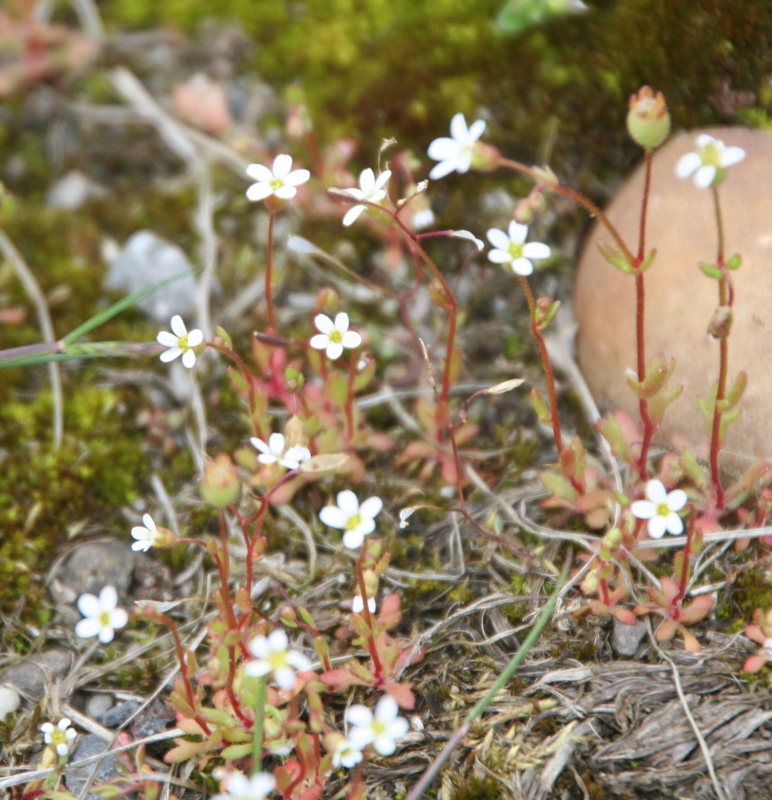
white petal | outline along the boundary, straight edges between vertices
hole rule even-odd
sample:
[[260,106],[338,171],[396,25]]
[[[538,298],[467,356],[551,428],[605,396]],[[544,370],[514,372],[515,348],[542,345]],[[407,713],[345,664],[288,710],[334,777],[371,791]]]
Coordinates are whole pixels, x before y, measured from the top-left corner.
[[459,154],[456,169],[457,172],[461,174],[467,173],[471,166],[472,156],[471,151],[462,149]]
[[99,594],[99,605],[106,611],[112,611],[118,604],[118,592],[116,592],[114,586],[105,586]]
[[157,336],[157,342],[166,347],[172,348],[177,347],[179,341],[178,337],[171,333],[166,331],[160,331]]
[[269,436],[269,440],[268,444],[270,453],[276,456],[280,456],[284,454],[285,448],[285,437],[280,433],[273,433]]
[[262,454],[258,456],[258,462],[267,465],[275,464],[279,459],[278,457],[272,454]]
[[454,159],[458,156],[459,150],[459,144],[455,139],[444,137],[433,140],[430,144],[427,153],[431,159],[442,161],[449,159]]
[[460,142],[467,142],[469,138],[469,131],[464,114],[459,112],[454,115],[450,124],[450,131],[452,138]]
[[108,626],[103,626],[100,630],[98,636],[100,642],[104,644],[111,642],[114,638],[114,632],[112,628]]
[[262,677],[271,672],[271,666],[266,661],[258,660],[251,660],[246,663],[244,670],[246,674],[252,677]]
[[358,499],[355,493],[350,490],[343,490],[337,494],[336,501],[339,509],[345,514],[347,518],[354,516],[360,512],[360,507]]
[[682,533],[684,529],[683,521],[677,513],[671,511],[664,519],[664,521],[667,532],[673,535],[678,535]]
[[68,753],[68,745],[65,743],[61,743],[56,746],[57,753],[61,756],[66,756]]
[[204,339],[203,332],[198,329],[193,329],[188,335],[188,345],[191,347],[197,347],[202,343]]
[[248,649],[257,659],[263,659],[267,657],[270,651],[268,640],[265,636],[259,635],[252,638],[248,644]]
[[403,717],[397,717],[391,724],[389,727],[389,734],[393,739],[398,740],[407,734],[409,730],[409,722]]
[[396,746],[392,738],[385,735],[380,735],[374,741],[374,749],[381,755],[387,756],[393,754],[396,750]]
[[386,723],[391,723],[397,718],[399,711],[399,707],[395,699],[390,695],[384,694],[379,700],[375,708],[374,716],[379,722]]
[[512,243],[520,244],[524,243],[528,232],[528,226],[519,223],[514,220],[511,220],[508,227],[508,237]]
[[375,191],[375,178],[373,170],[370,167],[361,172],[359,179],[359,184],[362,192],[368,197]]
[[473,142],[478,140],[483,134],[486,128],[486,122],[483,120],[476,120],[469,128],[469,139]]
[[448,158],[435,165],[429,174],[429,178],[433,180],[438,180],[455,171],[462,171],[460,168],[460,162],[458,158],[454,156],[453,158]]
[[306,169],[298,169],[289,173],[284,179],[285,186],[297,186],[307,182],[310,178],[310,172]]
[[140,526],[136,526],[131,529],[131,536],[135,539],[142,541],[148,541],[152,536],[151,531],[148,529]]
[[367,195],[364,192],[357,188],[348,188],[340,191],[357,200],[363,200],[367,199]]
[[359,347],[362,341],[360,334],[354,331],[346,331],[343,335],[341,344],[344,348],[351,349]]
[[712,184],[716,174],[716,168],[711,165],[706,165],[699,168],[695,174],[693,179],[694,185],[698,188],[707,188]]
[[630,507],[631,513],[638,519],[648,520],[656,516],[656,507],[652,502],[644,500],[633,501]]
[[378,190],[383,190],[390,178],[392,174],[391,170],[384,170],[378,177],[375,183],[374,189],[377,193]]
[[278,188],[274,191],[274,195],[282,199],[289,199],[293,197],[297,194],[297,189],[292,186],[285,186]]
[[289,643],[286,632],[282,628],[277,628],[270,633],[268,637],[268,644],[271,651],[276,652],[286,651]]
[[257,181],[266,183],[270,183],[273,179],[273,173],[266,166],[259,164],[250,164],[246,170],[247,175]]
[[115,628],[122,628],[128,623],[128,613],[122,608],[117,608],[110,614],[110,627]]
[[240,773],[234,773],[225,780],[224,785],[230,794],[234,796],[249,796],[251,789],[251,782],[246,776]]
[[289,173],[292,166],[292,157],[286,154],[281,154],[275,158],[272,169],[274,178],[285,178]]
[[280,689],[289,690],[293,689],[296,684],[296,673],[290,666],[283,666],[273,671],[274,678],[276,683]]
[[496,249],[489,251],[488,258],[492,263],[501,264],[505,264],[511,262],[513,258],[512,254],[507,251],[500,249]]
[[310,346],[314,349],[323,350],[327,348],[329,344],[329,336],[326,334],[317,334],[312,337],[309,342]]
[[251,437],[250,440],[251,444],[263,454],[270,454],[270,449],[266,443],[262,440],[256,437]]
[[370,196],[369,201],[373,203],[378,203],[386,197],[386,191],[382,189],[379,189],[374,191],[372,195]]
[[89,618],[94,618],[98,617],[101,611],[101,606],[98,598],[94,595],[90,593],[85,593],[78,598],[77,607],[81,614]]
[[719,161],[721,167],[726,168],[743,161],[747,153],[740,147],[733,146],[727,148],[721,155]]
[[335,328],[333,321],[327,316],[319,313],[314,319],[315,326],[321,333],[330,334]]
[[656,505],[658,505],[666,502],[667,498],[667,492],[662,482],[656,479],[648,481],[645,488],[645,495],[647,499]]
[[77,731],[76,730],[72,728],[68,728],[65,733],[67,739],[70,740],[74,739],[77,735]]
[[663,537],[667,527],[666,518],[661,516],[655,516],[649,520],[647,524],[647,530],[650,537],[654,539],[659,539]]
[[81,638],[90,638],[96,635],[101,630],[101,624],[97,619],[89,618],[85,618],[78,622],[75,627],[75,634]]
[[515,259],[511,262],[510,267],[515,274],[523,276],[527,276],[533,273],[533,265],[529,259],[523,257]]
[[341,312],[336,315],[334,323],[334,328],[341,332],[346,332],[349,327],[349,318],[346,312]]
[[483,242],[475,236],[470,231],[464,230],[457,230],[452,232],[452,238],[459,238],[467,240],[474,242],[478,249],[478,250],[482,251],[485,246]]
[[160,354],[160,360],[165,363],[172,361],[181,355],[183,351],[179,347],[174,347]]
[[510,239],[504,231],[492,228],[487,231],[486,236],[488,240],[493,247],[501,250],[508,251],[511,243]]
[[149,539],[145,541],[139,541],[135,542],[131,545],[131,549],[138,552],[140,551],[145,552],[149,551],[152,547],[152,543]]
[[305,671],[310,669],[312,665],[312,661],[302,653],[291,649],[287,654],[287,660],[289,664],[299,671]]
[[54,730],[54,726],[51,722],[47,722],[40,725],[39,729],[40,731],[50,735]]
[[345,547],[349,549],[355,550],[362,546],[364,539],[364,535],[360,532],[359,528],[345,532],[342,540]]
[[171,320],[171,329],[178,337],[182,337],[187,335],[187,330],[184,322],[181,316],[175,315]]
[[157,527],[153,519],[149,514],[144,514],[142,520],[144,524],[149,531],[156,531]]
[[369,708],[360,704],[353,704],[346,712],[345,717],[347,722],[352,725],[362,728],[368,728],[373,723],[373,715]]
[[702,149],[712,144],[717,146],[719,145],[723,146],[723,142],[707,134],[704,133],[697,136],[695,141],[698,148]]
[[328,358],[332,360],[336,360],[340,357],[343,352],[343,345],[339,343],[330,342],[326,349],[326,354]]
[[676,489],[668,493],[666,501],[671,511],[679,511],[684,507],[688,499],[686,493],[682,490]]
[[689,176],[699,168],[702,164],[702,160],[698,154],[694,152],[690,152],[680,158],[676,165],[675,173],[678,178],[685,178]]
[[250,796],[254,797],[256,795],[262,799],[272,792],[276,785],[276,781],[272,774],[265,773],[258,773],[251,776],[249,780],[250,790]]
[[374,519],[379,514],[383,507],[383,501],[378,497],[373,496],[369,498],[362,503],[359,509],[360,515],[364,518]]
[[537,242],[531,242],[524,245],[523,254],[527,259],[545,259],[551,257],[551,248],[545,244]]
[[300,446],[293,446],[286,451],[283,458],[298,462],[302,462],[311,458],[310,452],[307,448]]
[[183,354],[182,358],[182,362],[185,367],[189,369],[193,368],[196,362],[196,353],[192,350],[186,350]]
[[343,529],[347,521],[346,515],[336,506],[324,506],[319,513],[319,517],[323,524],[324,524],[337,529]]
[[351,531],[355,535],[363,537],[371,533],[375,530],[376,524],[373,519],[365,519]]
[[362,205],[355,205],[349,209],[343,218],[342,224],[347,227],[354,223],[358,219],[362,212],[366,210],[366,206]]
[[273,194],[273,187],[268,183],[256,183],[248,188],[246,194],[247,198],[251,201],[258,201],[263,200]]

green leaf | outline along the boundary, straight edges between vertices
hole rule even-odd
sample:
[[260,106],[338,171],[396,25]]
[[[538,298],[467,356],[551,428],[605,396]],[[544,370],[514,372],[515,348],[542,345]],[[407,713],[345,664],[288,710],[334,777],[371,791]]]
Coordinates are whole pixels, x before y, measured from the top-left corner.
[[730,270],[737,270],[741,265],[742,259],[740,254],[734,254],[726,263],[726,267]]
[[600,252],[604,259],[612,265],[626,274],[633,274],[635,270],[634,266],[622,252],[614,246],[601,240],[597,240],[597,245]]
[[244,744],[237,744],[226,747],[221,752],[222,757],[228,760],[234,761],[251,755],[252,749],[252,743],[251,742]]
[[329,395],[331,400],[336,407],[341,408],[345,406],[348,395],[348,385],[347,378],[343,375],[338,373],[329,380],[328,387]]
[[639,265],[637,272],[644,272],[649,269],[653,262],[657,254],[656,247],[650,251],[650,252],[643,260]]
[[734,408],[741,399],[744,393],[748,383],[748,377],[746,372],[742,371],[738,375],[729,391],[728,391],[724,400],[718,401],[718,407],[720,412],[724,413]]
[[716,280],[720,280],[724,277],[722,272],[719,268],[712,264],[701,263],[699,266],[700,270],[708,277]]

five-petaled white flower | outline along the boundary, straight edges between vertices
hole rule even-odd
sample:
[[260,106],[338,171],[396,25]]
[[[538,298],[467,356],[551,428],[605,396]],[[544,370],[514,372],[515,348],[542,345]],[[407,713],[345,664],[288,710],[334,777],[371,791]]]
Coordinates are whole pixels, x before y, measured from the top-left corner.
[[646,500],[639,500],[631,503],[631,513],[638,519],[648,520],[647,525],[649,536],[655,539],[662,538],[666,532],[675,535],[681,534],[684,528],[682,518],[677,514],[685,505],[687,501],[687,494],[682,490],[676,489],[668,493],[661,481],[654,479],[647,482],[645,490]]
[[746,154],[742,148],[735,146],[727,147],[724,142],[707,134],[700,134],[696,139],[697,151],[688,153],[681,157],[676,165],[675,172],[678,178],[686,178],[694,174],[693,182],[697,188],[706,188],[719,184],[723,179],[727,168],[742,161]]
[[360,334],[349,330],[349,317],[344,311],[336,315],[334,322],[324,314],[317,315],[314,319],[314,324],[320,333],[312,337],[310,341],[311,347],[318,350],[325,350],[328,358],[335,360],[341,356],[344,348],[353,349],[359,346],[362,340]]
[[128,613],[122,608],[117,607],[117,592],[113,586],[109,585],[102,589],[98,598],[89,592],[81,595],[77,602],[77,607],[84,617],[75,625],[75,633],[82,638],[89,638],[97,635],[101,643],[110,643],[114,637],[114,629],[125,627],[128,620]]
[[273,673],[273,678],[280,689],[289,690],[294,689],[296,682],[296,671],[302,671],[310,669],[312,662],[303,654],[297,651],[289,649],[289,643],[286,633],[281,629],[276,629],[270,633],[268,637],[258,635],[249,642],[248,649],[256,659],[248,661],[245,666],[245,671],[249,676],[260,677]]
[[537,242],[524,243],[528,232],[528,226],[520,224],[513,220],[509,223],[508,234],[499,229],[491,229],[487,231],[487,238],[495,249],[489,251],[488,257],[491,262],[508,266],[516,275],[527,276],[533,272],[533,265],[531,259],[541,259],[550,258],[551,250],[548,245]]
[[364,705],[352,705],[346,713],[346,719],[352,726],[349,732],[349,739],[356,748],[363,748],[372,743],[377,753],[383,755],[392,755],[396,749],[396,741],[404,736],[409,731],[409,723],[405,718],[398,715],[399,708],[395,699],[390,695],[383,695],[376,705],[374,713]]
[[249,440],[262,454],[257,457],[260,463],[268,465],[277,463],[288,470],[297,470],[301,462],[306,461],[312,457],[308,448],[300,446],[286,447],[285,436],[279,433],[271,433],[267,444],[262,440],[254,436]]
[[[368,168],[361,172],[359,179],[360,189],[353,188],[342,191],[357,200],[364,201],[377,204],[386,197],[385,187],[392,173],[389,169],[381,173],[376,180],[372,169]],[[349,226],[367,209],[366,205],[359,204],[349,208],[342,221],[344,226]]]
[[429,157],[440,162],[429,172],[429,177],[434,180],[444,177],[454,171],[465,173],[471,168],[474,145],[484,132],[486,127],[485,121],[477,120],[468,128],[465,117],[462,113],[458,113],[453,116],[450,126],[451,138],[441,137],[432,141],[429,146],[428,151]]
[[45,743],[54,746],[58,755],[63,757],[68,755],[70,743],[77,736],[77,732],[73,728],[69,727],[71,723],[70,719],[65,717],[60,720],[55,727],[50,721],[45,723],[40,726],[40,730],[44,733],[44,739]]
[[332,763],[335,768],[342,766],[348,769],[352,768],[362,761],[363,756],[360,748],[355,745],[350,739],[342,739],[337,746],[332,756]]
[[215,795],[211,800],[263,800],[275,789],[276,783],[274,776],[268,773],[258,772],[249,777],[235,771],[223,780],[222,787],[226,792]]
[[249,200],[254,201],[263,200],[273,195],[283,200],[291,199],[297,192],[296,187],[308,181],[311,173],[305,169],[298,169],[291,172],[292,160],[290,155],[282,154],[275,158],[272,169],[259,164],[250,164],[247,168],[247,174],[258,182],[249,187],[246,194]]
[[345,490],[337,494],[337,506],[324,506],[319,513],[320,520],[326,525],[344,531],[343,544],[350,549],[357,549],[362,545],[365,536],[373,532],[376,526],[374,519],[382,509],[383,503],[379,497],[375,496],[367,499],[360,505],[357,497],[352,490]]
[[136,526],[132,528],[131,534],[134,539],[139,540],[132,544],[132,550],[139,551],[147,551],[153,547],[158,545],[161,535],[153,519],[149,514],[145,514],[142,519],[144,526]]
[[[364,611],[364,606],[361,595],[358,594],[354,596],[351,605],[351,609],[352,613],[360,614]],[[375,598],[368,598],[368,609],[371,613],[375,613],[377,607]]]
[[203,342],[204,338],[202,331],[197,329],[188,332],[181,316],[175,315],[171,320],[172,333],[166,331],[158,332],[157,341],[163,346],[169,348],[159,356],[162,362],[169,362],[182,355],[182,362],[186,368],[192,368],[196,361],[196,354],[193,348],[197,347]]

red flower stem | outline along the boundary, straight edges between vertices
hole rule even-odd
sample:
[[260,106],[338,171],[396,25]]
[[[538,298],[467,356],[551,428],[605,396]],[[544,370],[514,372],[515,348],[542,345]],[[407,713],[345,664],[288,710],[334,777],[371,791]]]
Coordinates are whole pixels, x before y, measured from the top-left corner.
[[229,586],[229,567],[228,534],[224,512],[222,509],[218,512],[222,555],[214,554],[221,580],[221,592],[229,621],[229,625],[234,629],[238,629],[238,623],[236,619],[235,612]]
[[354,416],[355,384],[356,374],[357,370],[358,356],[356,349],[353,349],[350,354],[350,360],[345,411],[347,422],[347,443],[351,442],[355,435]]
[[226,690],[227,694],[235,713],[244,724],[250,729],[253,725],[253,721],[246,717],[241,709],[241,705],[233,689],[233,683],[235,676],[236,663],[235,660],[235,646],[228,647],[229,665],[229,673]]
[[[720,481],[719,461],[722,413],[720,409],[720,401],[725,400],[728,368],[728,336],[723,336],[720,340],[720,350],[719,375],[711,431],[710,456],[711,478],[716,496],[716,506],[719,511],[724,508],[724,491]],[[723,222],[718,190],[716,186],[712,187],[718,235],[718,244],[717,265],[724,276],[719,281],[719,306],[731,305],[732,300],[724,257],[724,237]]]
[[673,600],[671,604],[675,607],[682,601],[686,593],[688,581],[689,569],[695,525],[696,515],[693,509],[691,509],[687,525],[687,538],[683,553],[683,563],[679,583],[679,592]]
[[600,579],[599,583],[601,594],[602,601],[606,606],[610,606],[610,599],[608,585],[606,579]]
[[374,629],[372,616],[369,609],[368,602],[368,598],[364,576],[363,565],[363,561],[365,552],[363,545],[356,563],[356,569],[358,584],[363,603],[363,615],[369,630],[367,645],[373,662],[376,678],[379,683],[383,677],[383,668],[378,653],[375,638],[373,632]]
[[265,293],[268,323],[268,332],[272,333],[276,331],[274,310],[272,292],[273,270],[273,247],[274,225],[276,212],[270,210],[268,230],[267,257],[265,275]]
[[[249,399],[250,415],[254,418],[256,406],[256,396],[254,384],[252,376],[240,355],[224,344],[214,343],[210,341],[206,345],[222,353],[232,360],[237,366],[247,387]],[[259,437],[262,433],[256,429],[256,433]]]

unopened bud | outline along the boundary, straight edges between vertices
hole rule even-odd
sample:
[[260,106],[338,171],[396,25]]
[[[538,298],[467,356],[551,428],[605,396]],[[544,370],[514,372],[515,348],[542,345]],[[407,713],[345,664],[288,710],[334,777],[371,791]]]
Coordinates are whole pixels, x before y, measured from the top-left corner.
[[719,306],[715,311],[710,321],[708,328],[708,332],[711,337],[715,339],[723,339],[729,336],[732,322],[732,308],[729,306]]
[[529,196],[520,200],[516,205],[513,213],[513,217],[516,222],[526,225],[530,225],[534,216],[534,211]]
[[241,481],[236,467],[227,454],[221,453],[212,461],[204,464],[204,472],[201,484],[201,494],[205,501],[216,508],[224,508],[231,504],[238,498],[241,488]]
[[339,305],[339,295],[332,287],[324,287],[318,292],[315,308],[315,313],[326,311],[335,311]]
[[666,139],[669,133],[671,123],[664,97],[661,92],[655,92],[648,86],[643,86],[637,94],[631,95],[629,102],[629,109],[627,117],[627,129],[634,141],[647,150],[651,150],[662,144]]
[[308,448],[308,438],[305,424],[299,416],[293,415],[288,421],[285,428],[285,437],[288,449],[295,446]]
[[596,593],[598,589],[599,583],[597,576],[593,573],[589,573],[585,578],[583,582],[581,583],[580,588],[583,593],[588,595],[592,595]]
[[496,147],[478,140],[472,145],[472,157],[471,166],[473,170],[487,172],[495,170],[498,166],[500,161],[500,152]]
[[623,539],[623,532],[617,528],[613,528],[605,534],[602,540],[602,546],[612,552],[618,548],[621,544]]

